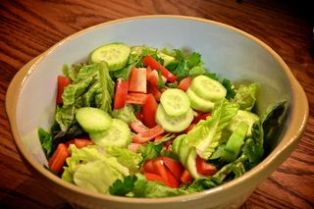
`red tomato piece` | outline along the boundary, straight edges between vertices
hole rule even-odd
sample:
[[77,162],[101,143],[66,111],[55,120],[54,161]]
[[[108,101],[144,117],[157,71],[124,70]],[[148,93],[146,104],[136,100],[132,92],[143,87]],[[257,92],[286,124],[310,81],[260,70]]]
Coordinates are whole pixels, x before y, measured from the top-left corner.
[[192,82],[192,77],[187,77],[183,79],[179,82],[178,88],[184,90],[182,91],[186,91],[190,86]]
[[179,186],[179,180],[169,171],[167,171],[167,180],[166,185],[172,188],[178,188]]
[[154,167],[154,163],[153,165],[154,160],[149,160],[145,161],[145,162],[143,166],[143,171],[145,172],[158,174],[156,169]]
[[209,176],[214,174],[215,172],[216,174],[217,168],[215,166],[209,163],[208,163],[203,159],[198,156],[197,155],[196,161],[196,165],[198,173],[203,174],[201,175]]
[[154,173],[155,173],[162,177],[164,183],[168,182],[168,176],[167,172],[168,172],[165,166],[163,161],[162,160],[157,158],[158,159],[153,160],[153,167],[155,171]]
[[164,156],[160,158],[163,160],[164,164],[168,169],[175,177],[178,181],[179,180],[184,170],[184,169],[180,162],[178,162],[178,161],[168,157],[164,157]]
[[144,132],[136,134],[137,135],[133,136],[133,142],[136,143],[142,143],[140,144],[147,142],[164,133],[165,132],[163,128],[162,130],[162,127],[158,125],[156,125],[156,126]]
[[143,105],[145,103],[147,96],[147,94],[141,93],[129,93],[128,95],[127,93],[126,99],[126,103],[129,104],[138,104]]
[[[153,72],[152,70],[148,76],[148,82],[153,86],[157,88],[158,88],[158,84],[159,78],[157,70],[153,70]],[[163,76],[161,76],[163,82],[165,83],[168,80]]]
[[127,80],[118,79],[116,83],[116,86],[114,100],[114,109],[119,109],[124,107],[126,102],[128,91],[128,87],[129,85]]
[[147,89],[146,68],[134,68],[136,67],[132,68],[129,79],[129,91],[134,92],[146,93],[147,91]]
[[161,176],[158,175],[154,173],[144,172],[144,174],[145,178],[149,181],[153,181],[161,183],[164,183],[164,181]]
[[146,56],[145,58],[144,56],[143,62],[145,66],[149,66],[152,70],[160,70],[161,74],[170,82],[175,82],[176,80],[176,76],[173,74],[158,62],[151,56]]
[[57,79],[57,90],[56,103],[58,104],[62,104],[63,102],[62,95],[64,91],[65,87],[67,87],[70,83],[70,79],[68,77],[59,75]]
[[155,116],[157,109],[158,105],[153,95],[149,93],[143,106],[142,112],[143,114],[143,121],[146,126],[150,128],[154,128],[152,127],[156,126]]
[[207,113],[199,112],[197,116],[195,116],[192,123],[196,124],[201,120],[206,120],[209,115],[210,117],[211,113]]
[[148,90],[147,88],[148,93],[151,93],[154,97],[156,101],[160,101],[161,93],[157,87],[152,85],[153,84],[148,83]]
[[187,169],[185,170],[184,170],[181,176],[180,181],[184,184],[185,184],[189,183],[193,181],[193,178]]
[[52,156],[49,161],[48,164],[49,167],[53,172],[58,173],[61,171],[64,164],[66,160],[66,158],[70,156],[70,154],[66,145],[61,143],[61,145],[60,143]]
[[131,129],[137,133],[141,133],[147,131],[149,128],[144,125],[140,120],[136,120],[130,123],[130,125]]

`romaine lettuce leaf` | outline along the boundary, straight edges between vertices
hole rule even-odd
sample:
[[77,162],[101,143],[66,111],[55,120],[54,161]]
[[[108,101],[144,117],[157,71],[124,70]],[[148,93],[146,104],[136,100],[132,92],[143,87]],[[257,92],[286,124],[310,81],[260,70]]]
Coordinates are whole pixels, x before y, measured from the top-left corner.
[[53,138],[50,133],[49,133],[42,128],[39,128],[38,130],[38,134],[40,141],[42,147],[46,156],[48,157],[50,154],[52,150],[53,142],[52,143],[53,139]]
[[134,109],[132,105],[127,105],[120,109],[117,109],[113,110],[112,115],[113,117],[121,120],[129,124],[137,119],[134,113]]
[[73,179],[74,183],[80,187],[88,190],[97,192],[107,194],[110,186],[118,179],[122,179],[124,175],[128,175],[128,170],[120,164],[118,162],[116,158],[104,158],[104,159],[91,162],[80,166],[74,174]]
[[118,162],[129,169],[130,174],[134,174],[134,173],[138,172],[139,168],[139,164],[142,162],[142,158],[141,154],[136,153],[129,150],[125,148],[115,147],[109,147],[105,149],[107,154],[116,158],[117,158]]
[[56,122],[58,123],[60,127],[63,132],[67,131],[69,127],[70,127],[74,120],[75,112],[75,108],[72,104],[71,106],[65,107],[59,107],[57,106],[55,117]]
[[232,101],[239,104],[241,110],[251,111],[255,104],[256,99],[257,85],[258,84],[253,83],[252,84],[246,85],[240,85],[238,89],[237,88],[236,93]]

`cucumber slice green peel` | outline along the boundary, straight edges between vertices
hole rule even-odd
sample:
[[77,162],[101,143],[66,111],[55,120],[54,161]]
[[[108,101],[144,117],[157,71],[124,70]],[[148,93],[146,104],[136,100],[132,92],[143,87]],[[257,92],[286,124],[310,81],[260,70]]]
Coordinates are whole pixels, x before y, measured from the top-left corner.
[[93,51],[90,56],[91,63],[95,63],[106,62],[110,71],[115,71],[121,69],[126,65],[131,51],[130,47],[124,44],[118,43],[112,43],[114,44],[109,44],[101,46]]
[[186,114],[190,109],[190,102],[188,97],[184,91],[180,89],[167,89],[167,90],[163,92],[161,96],[160,101],[166,113],[170,116],[180,116]]

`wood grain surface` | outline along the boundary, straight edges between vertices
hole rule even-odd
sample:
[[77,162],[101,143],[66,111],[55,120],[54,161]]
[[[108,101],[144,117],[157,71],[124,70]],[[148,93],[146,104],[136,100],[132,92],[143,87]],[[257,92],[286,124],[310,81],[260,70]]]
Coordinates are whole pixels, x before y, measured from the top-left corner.
[[308,97],[310,105],[310,116],[306,131],[299,144],[290,157],[266,180],[260,185],[243,206],[243,208],[277,208],[306,209],[313,208],[314,202],[314,74],[313,44],[312,33],[313,27],[310,14],[312,9],[307,1],[268,0],[248,0],[244,1],[222,0],[94,0],[0,0],[0,140],[0,208],[38,209],[42,208],[55,209],[71,209],[70,205],[52,193],[37,180],[24,165],[16,149],[5,111],[5,96],[8,85],[13,77],[23,65],[46,50],[55,43],[71,34],[90,26],[113,19],[139,15],[158,14],[176,14],[201,17],[226,23],[239,28],[256,36],[269,45],[284,59],[304,88]]

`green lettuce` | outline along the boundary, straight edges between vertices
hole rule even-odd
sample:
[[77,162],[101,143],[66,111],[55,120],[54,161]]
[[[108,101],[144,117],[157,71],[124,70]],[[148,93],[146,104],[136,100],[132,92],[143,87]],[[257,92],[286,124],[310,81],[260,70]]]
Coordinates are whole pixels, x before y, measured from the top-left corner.
[[121,120],[129,124],[134,121],[137,120],[136,115],[135,117],[134,111],[135,111],[132,105],[125,105],[123,108],[119,109],[117,109],[113,110],[112,115],[113,117]]
[[49,133],[42,128],[39,128],[38,130],[38,134],[40,141],[42,147],[46,156],[49,156],[51,153],[53,145],[53,138],[50,133]]
[[159,156],[163,146],[162,145],[162,144],[149,143],[145,145],[142,145],[139,150],[143,158],[143,161],[156,158]]
[[107,154],[116,158],[120,164],[128,168],[131,175],[139,171],[139,165],[142,161],[142,157],[141,154],[137,153],[131,151],[126,148],[114,147],[109,147],[105,149]]
[[57,107],[55,118],[56,121],[59,125],[62,131],[66,131],[75,121],[75,113],[76,109],[81,107],[90,106],[101,108],[107,112],[111,112],[111,106],[114,88],[114,84],[109,74],[109,71],[105,63],[94,63],[96,64],[84,65],[80,65],[79,67],[65,68],[64,69],[68,76],[71,76],[72,82],[69,86],[66,87],[62,95],[63,101],[63,105]]
[[223,129],[228,126],[231,120],[236,114],[239,108],[237,104],[229,102],[225,100],[225,101],[216,104],[212,116],[207,118],[207,120],[202,121],[197,124],[187,135],[185,139],[191,145],[195,147],[197,152],[202,158],[207,159],[212,155],[217,147],[225,141],[223,137]]
[[237,88],[236,93],[232,101],[239,104],[241,110],[251,111],[255,104],[256,100],[257,84],[253,83],[252,84],[246,85],[240,85],[238,89]]

